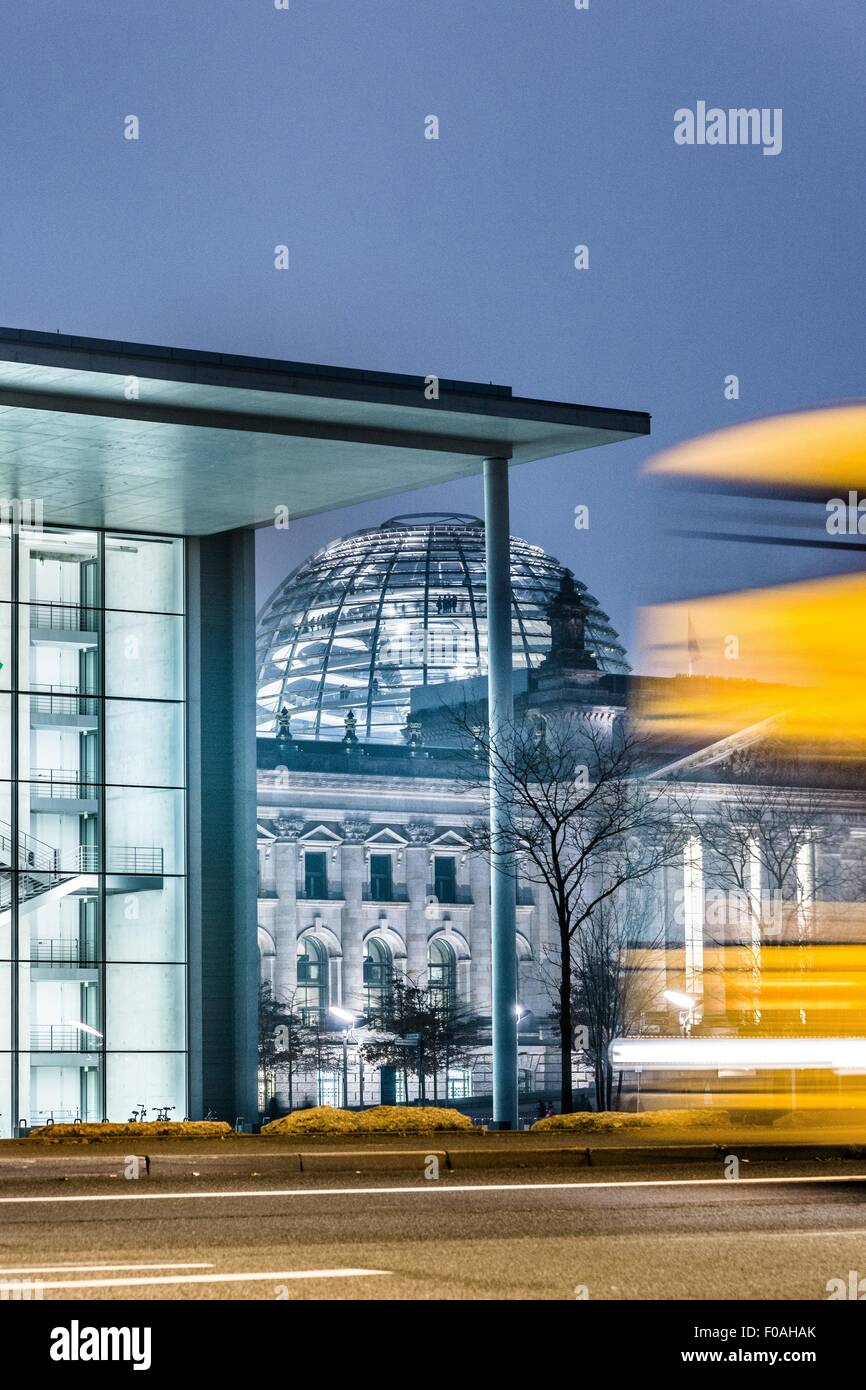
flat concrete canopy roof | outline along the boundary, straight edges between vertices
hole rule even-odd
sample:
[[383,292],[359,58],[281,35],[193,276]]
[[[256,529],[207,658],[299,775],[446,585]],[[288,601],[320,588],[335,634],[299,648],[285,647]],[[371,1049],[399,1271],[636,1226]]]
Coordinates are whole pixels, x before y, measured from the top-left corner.
[[202,534],[272,522],[277,507],[286,506],[293,519],[482,472],[483,458],[498,455],[522,463],[649,434],[651,418],[643,412],[589,407],[514,397],[508,387],[440,379],[438,400],[425,400],[425,378],[0,328],[0,497],[43,499],[45,522],[182,534]]

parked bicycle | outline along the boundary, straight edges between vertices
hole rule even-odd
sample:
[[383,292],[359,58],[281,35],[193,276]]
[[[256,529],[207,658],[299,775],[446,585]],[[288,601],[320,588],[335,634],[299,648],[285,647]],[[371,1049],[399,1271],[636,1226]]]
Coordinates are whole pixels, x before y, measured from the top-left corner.
[[138,1108],[133,1108],[132,1114],[129,1117],[129,1123],[138,1123],[146,1121],[147,1110],[140,1102]]
[[167,1122],[169,1119],[169,1112],[175,1110],[176,1107],[172,1106],[158,1106],[157,1111],[156,1118],[158,1122]]

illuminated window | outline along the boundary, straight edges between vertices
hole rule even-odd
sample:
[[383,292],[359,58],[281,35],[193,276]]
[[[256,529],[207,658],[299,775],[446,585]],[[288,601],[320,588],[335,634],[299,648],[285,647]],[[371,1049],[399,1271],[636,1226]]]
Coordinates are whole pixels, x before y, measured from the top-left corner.
[[317,1102],[319,1106],[341,1107],[343,1102],[341,1075],[335,1071],[320,1071],[317,1075]]
[[452,856],[435,855],[434,872],[434,894],[439,903],[455,903],[457,898],[456,865],[456,858]]
[[5,856],[0,894],[0,1076],[0,1134],[21,1120],[126,1120],[139,1105],[151,1115],[168,1106],[177,1118],[187,1112],[186,1049],[184,546],[179,538],[120,535],[40,523],[0,527],[0,807]]
[[392,901],[393,897],[392,870],[392,857],[389,853],[379,854],[370,854],[370,887],[372,901]]
[[436,939],[430,943],[428,954],[428,987],[435,1006],[444,1010],[453,1007],[456,999],[456,960],[454,952],[449,943],[441,939]]
[[447,1099],[452,1100],[469,1099],[472,1095],[472,1073],[469,1068],[451,1069],[447,1074]]
[[297,1006],[306,1022],[315,1023],[324,1021],[328,1006],[327,956],[323,944],[311,936],[306,936],[298,943],[297,962],[297,981],[298,987]]
[[327,853],[307,851],[304,856],[304,894],[307,899],[327,899]]
[[365,1009],[368,1014],[381,1014],[389,995],[393,976],[393,964],[390,948],[379,938],[371,938],[364,945],[363,978],[365,994]]

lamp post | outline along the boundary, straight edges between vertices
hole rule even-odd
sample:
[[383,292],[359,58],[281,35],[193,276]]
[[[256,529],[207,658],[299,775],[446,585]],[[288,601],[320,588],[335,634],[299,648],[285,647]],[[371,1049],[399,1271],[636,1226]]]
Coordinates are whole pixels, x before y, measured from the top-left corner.
[[484,460],[486,592],[488,635],[488,722],[491,853],[492,1048],[493,1060],[493,1128],[507,1130],[516,1129],[518,1117],[517,1052],[517,961],[516,900],[509,834],[508,790],[499,759],[507,757],[513,722],[513,670],[508,458],[492,457]]
[[[367,1021],[367,1015],[358,1014],[334,1006],[330,1010],[331,1015],[340,1021],[344,1029],[342,1045],[342,1092],[343,1108],[348,1110],[348,1048],[350,1035],[358,1024],[364,1025]],[[363,1106],[363,1064],[359,1042],[358,1047],[359,1073],[359,1101]]]
[[688,993],[675,990],[665,990],[662,995],[666,1001],[680,1010],[680,1025],[684,1036],[689,1036],[693,1023],[694,1010],[698,1002],[696,997]]
[[340,1021],[344,1029],[342,1045],[342,1105],[344,1109],[348,1109],[348,1042],[349,1034],[354,1026],[355,1015],[337,1007],[332,1007],[330,1011],[333,1016]]

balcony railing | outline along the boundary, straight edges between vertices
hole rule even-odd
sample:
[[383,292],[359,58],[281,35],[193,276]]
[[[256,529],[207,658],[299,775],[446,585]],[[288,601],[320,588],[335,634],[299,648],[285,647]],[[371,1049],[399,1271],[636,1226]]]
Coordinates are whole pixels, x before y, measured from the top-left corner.
[[75,771],[62,771],[51,769],[33,768],[30,772],[30,780],[34,784],[31,788],[31,795],[59,799],[73,799],[96,800],[98,795],[98,783],[81,779],[80,774]]
[[427,885],[427,894],[428,900],[434,898],[442,906],[454,905],[472,905],[473,901],[470,888],[466,886],[443,883],[432,883]]
[[30,961],[32,965],[55,967],[95,968],[97,963],[95,951],[86,944],[79,941],[61,938],[43,938],[31,943]]
[[50,602],[31,604],[31,628],[42,630],[92,632],[96,632],[98,627],[99,610],[87,606],[63,604]]
[[374,888],[365,886],[362,891],[362,901],[367,902],[396,903],[409,903],[408,888],[404,885],[392,884]]
[[[164,853],[163,848],[145,847],[110,846],[106,849],[106,860],[105,871],[109,873],[126,874],[163,874]],[[98,872],[100,865],[100,854],[98,846],[78,846],[76,864],[79,872],[88,873]]]
[[74,1025],[37,1025],[30,1028],[30,1050],[38,1052],[89,1052],[99,1050],[100,1040],[97,1036]]
[[[18,837],[18,868],[26,874],[45,875],[43,880],[33,879],[34,884],[39,884],[35,891],[42,891],[74,873],[96,873],[100,871],[100,851],[97,845],[77,846],[69,862],[61,862],[60,851],[20,831]],[[164,874],[164,850],[160,847],[108,846],[106,853],[105,872],[121,874]],[[10,867],[12,862],[12,835],[9,825],[0,822],[0,866]],[[0,895],[4,887],[11,892],[8,881],[1,881]],[[8,906],[0,896],[0,906]],[[22,893],[22,897],[35,896],[31,893]],[[73,791],[70,795],[79,795],[78,791]]]
[[50,685],[48,686],[35,686],[29,696],[31,713],[51,715],[62,715],[75,717],[96,715],[98,711],[98,700],[91,695],[81,693],[76,686]]

